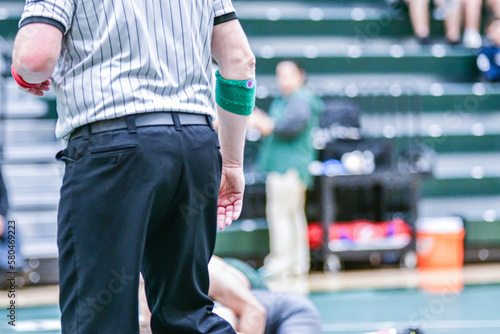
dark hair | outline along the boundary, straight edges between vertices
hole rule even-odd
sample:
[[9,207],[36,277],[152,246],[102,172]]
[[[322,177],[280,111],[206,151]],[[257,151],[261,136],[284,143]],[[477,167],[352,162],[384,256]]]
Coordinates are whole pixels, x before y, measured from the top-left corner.
[[307,75],[305,74],[307,73],[304,66],[303,65],[299,60],[295,59],[285,59],[281,61],[278,64],[285,62],[288,62],[294,64],[300,72],[302,72],[303,75]]
[[294,63],[299,70],[305,73],[306,71],[304,66],[303,63],[298,60],[289,60],[293,63]]

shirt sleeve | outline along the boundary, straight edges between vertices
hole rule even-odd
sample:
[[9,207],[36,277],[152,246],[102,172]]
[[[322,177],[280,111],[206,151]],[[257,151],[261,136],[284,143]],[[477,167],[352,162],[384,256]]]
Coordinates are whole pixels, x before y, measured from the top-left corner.
[[214,12],[214,16],[215,18],[228,14],[233,13],[235,12],[235,8],[234,8],[231,0],[214,0],[213,5]]
[[19,28],[30,23],[44,23],[52,25],[60,30],[63,34],[67,33],[71,26],[75,9],[75,0],[27,0],[19,24]]

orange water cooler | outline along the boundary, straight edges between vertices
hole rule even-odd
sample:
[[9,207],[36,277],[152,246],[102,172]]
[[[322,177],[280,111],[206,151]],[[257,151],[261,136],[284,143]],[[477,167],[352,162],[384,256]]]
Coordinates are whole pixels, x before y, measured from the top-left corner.
[[419,278],[420,287],[432,292],[443,293],[450,293],[460,291],[463,287],[463,275],[462,270],[464,258],[464,239],[465,233],[461,217],[422,217],[417,220],[416,228],[417,242],[417,266],[419,270]]

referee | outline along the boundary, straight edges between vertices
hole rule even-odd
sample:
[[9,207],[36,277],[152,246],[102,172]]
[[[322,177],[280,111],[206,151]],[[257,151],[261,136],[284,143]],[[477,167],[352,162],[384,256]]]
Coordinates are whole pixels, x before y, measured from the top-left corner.
[[[139,271],[144,275],[153,333],[235,333],[229,324],[211,312],[213,304],[207,296],[209,283],[207,265],[213,252],[217,224],[220,230],[238,218],[241,211],[244,183],[242,168],[244,139],[248,116],[254,107],[255,87],[254,75],[255,60],[230,0],[27,0],[14,46],[12,74],[20,88],[34,95],[42,95],[52,86],[57,97],[58,118],[55,135],[69,143],[56,157],[66,163],[58,216],[58,235],[60,282],[60,306],[62,314],[62,333],[114,334],[138,333],[138,293]],[[218,137],[211,124],[216,112],[219,123]],[[212,55],[220,66],[214,79],[212,70]]]

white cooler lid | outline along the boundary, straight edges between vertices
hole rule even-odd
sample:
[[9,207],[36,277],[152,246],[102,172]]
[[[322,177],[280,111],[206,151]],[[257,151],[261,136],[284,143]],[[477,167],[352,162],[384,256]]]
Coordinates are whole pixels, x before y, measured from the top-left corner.
[[454,216],[450,216],[446,217],[419,217],[416,222],[416,227],[417,231],[423,232],[434,233],[438,234],[439,233],[457,233],[463,230],[463,222],[462,218]]

